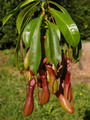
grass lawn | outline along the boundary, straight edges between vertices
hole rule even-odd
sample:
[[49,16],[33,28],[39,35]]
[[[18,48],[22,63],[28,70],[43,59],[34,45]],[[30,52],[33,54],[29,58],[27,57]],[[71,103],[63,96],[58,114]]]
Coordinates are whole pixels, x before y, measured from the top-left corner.
[[58,102],[57,98],[52,94],[51,93],[50,100],[46,105],[40,105],[37,99],[37,90],[35,87],[34,98],[34,110],[32,114],[28,117],[24,117],[23,113],[23,109],[25,101],[26,94],[25,91],[25,83],[23,78],[19,73],[15,67],[12,65],[14,64],[13,59],[13,52],[9,52],[5,53],[5,50],[1,55],[0,61],[2,61],[4,57],[5,60],[6,58],[6,62],[2,62],[2,64],[0,64],[0,120],[90,120],[90,91],[87,86],[88,85],[82,84],[75,84],[73,88],[73,95],[74,99],[75,113],[71,115],[65,112],[62,108]]

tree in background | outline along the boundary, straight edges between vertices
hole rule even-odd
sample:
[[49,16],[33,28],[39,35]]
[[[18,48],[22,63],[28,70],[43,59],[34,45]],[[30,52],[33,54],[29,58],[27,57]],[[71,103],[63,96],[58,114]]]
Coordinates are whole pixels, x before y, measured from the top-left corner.
[[[15,21],[16,17],[14,14],[14,16],[10,18],[10,19],[7,23],[2,29],[0,28],[0,48],[3,48],[1,49],[6,48],[10,48],[12,44],[13,47],[16,43],[17,39],[17,30],[15,26]],[[19,3],[21,1],[16,0],[18,1],[12,0],[0,0],[0,27],[2,26],[2,20],[5,15],[6,14],[16,7]]]

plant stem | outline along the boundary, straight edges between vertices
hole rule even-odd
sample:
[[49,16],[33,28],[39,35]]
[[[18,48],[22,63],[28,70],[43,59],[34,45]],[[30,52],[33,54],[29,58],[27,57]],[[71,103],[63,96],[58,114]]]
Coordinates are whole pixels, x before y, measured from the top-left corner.
[[[55,23],[54,19],[51,13],[51,17],[52,19],[54,25]],[[50,6],[48,1],[48,6],[50,12]]]

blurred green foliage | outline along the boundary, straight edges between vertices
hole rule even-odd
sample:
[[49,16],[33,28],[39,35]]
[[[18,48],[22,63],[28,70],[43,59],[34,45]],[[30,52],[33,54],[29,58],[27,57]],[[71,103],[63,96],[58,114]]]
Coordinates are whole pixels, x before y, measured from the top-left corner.
[[[60,4],[67,9],[67,10],[73,19],[76,23],[79,29],[81,36],[81,40],[90,41],[90,4],[89,6],[90,2],[89,0],[73,0],[75,1],[71,0],[51,0],[54,1]],[[13,9],[22,1],[24,0],[0,0],[0,48],[4,49],[5,48],[10,48],[11,46],[15,46],[16,44],[17,38],[18,40],[18,35],[16,27],[16,25],[15,21],[17,17],[17,14],[16,14],[12,17],[8,21],[4,27],[2,27],[2,20],[5,15]]]
[[13,54],[14,53],[14,49],[6,49],[2,51],[4,55]]
[[16,20],[16,16],[11,17],[9,21],[8,19],[8,21],[5,25],[5,26],[2,27],[2,20],[5,15],[17,6],[20,2],[19,0],[15,1],[17,0],[0,0],[0,48],[10,48],[11,46],[15,46],[16,42],[18,38],[17,36],[17,32],[15,20]]

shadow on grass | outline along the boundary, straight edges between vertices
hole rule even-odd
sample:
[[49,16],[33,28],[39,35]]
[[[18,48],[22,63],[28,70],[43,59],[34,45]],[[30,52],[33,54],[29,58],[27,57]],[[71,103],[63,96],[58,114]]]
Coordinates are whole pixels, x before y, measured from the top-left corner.
[[85,113],[85,118],[84,116],[83,120],[90,120],[90,110],[86,110]]

